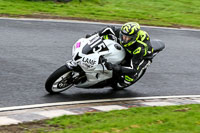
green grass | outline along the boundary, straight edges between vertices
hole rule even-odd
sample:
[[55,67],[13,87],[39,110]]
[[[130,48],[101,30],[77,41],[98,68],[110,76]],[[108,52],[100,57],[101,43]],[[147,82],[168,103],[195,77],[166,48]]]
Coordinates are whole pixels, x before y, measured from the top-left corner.
[[45,132],[62,133],[200,133],[200,105],[185,105],[183,106],[177,106],[155,107],[147,107],[133,108],[126,110],[106,112],[107,113],[90,113],[82,115],[74,116],[64,116],[45,121],[48,126],[41,128],[37,129],[25,127],[31,129],[27,132],[34,132],[41,133]]
[[129,21],[136,21],[142,24],[150,25],[167,26],[180,26],[195,27],[200,28],[200,1],[198,0],[154,0],[83,0],[80,3],[79,0],[73,0],[67,3],[58,3],[51,1],[37,1],[31,0],[33,1],[19,0],[0,0],[0,14],[3,15],[15,16],[22,15],[30,15],[35,16],[39,15],[46,16],[50,16],[69,17],[85,19],[100,21],[101,20],[121,22],[121,23]]

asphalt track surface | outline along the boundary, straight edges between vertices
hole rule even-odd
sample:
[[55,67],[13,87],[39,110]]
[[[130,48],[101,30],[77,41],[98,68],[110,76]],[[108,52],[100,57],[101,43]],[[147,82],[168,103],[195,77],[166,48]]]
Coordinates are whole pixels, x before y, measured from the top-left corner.
[[70,101],[91,100],[98,99],[119,98],[136,97],[159,96],[188,95],[199,95],[200,91],[199,87],[200,71],[199,67],[200,65],[200,30],[183,30],[159,28],[143,27],[150,35],[152,39],[162,39],[166,44],[166,48],[154,58],[153,62],[142,79],[135,84],[123,91],[116,92],[109,88],[88,90],[73,87],[70,89],[58,95],[49,95],[45,90],[44,85],[46,80],[49,75],[68,60],[71,58],[71,50],[72,46],[79,38],[84,37],[86,33],[92,33],[104,27],[106,25],[81,23],[65,22],[25,21],[0,19],[0,107],[5,107],[25,105]]

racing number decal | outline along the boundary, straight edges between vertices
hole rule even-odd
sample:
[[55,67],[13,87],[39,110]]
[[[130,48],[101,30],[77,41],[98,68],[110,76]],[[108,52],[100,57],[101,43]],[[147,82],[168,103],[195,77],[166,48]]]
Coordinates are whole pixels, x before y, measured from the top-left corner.
[[107,46],[105,44],[100,37],[95,37],[91,39],[90,39],[88,43],[83,47],[82,52],[83,54],[87,54],[88,55],[93,53],[97,53],[105,51],[108,51],[109,50]]
[[107,48],[105,44],[102,42],[102,43],[97,46],[99,47],[93,48],[93,52],[96,53],[94,52],[99,52],[106,48]]
[[108,50],[107,46],[106,46],[100,37],[95,37],[97,38],[93,38],[92,41],[91,39],[89,44],[91,48],[92,48],[94,53],[97,52],[99,52],[103,51]]

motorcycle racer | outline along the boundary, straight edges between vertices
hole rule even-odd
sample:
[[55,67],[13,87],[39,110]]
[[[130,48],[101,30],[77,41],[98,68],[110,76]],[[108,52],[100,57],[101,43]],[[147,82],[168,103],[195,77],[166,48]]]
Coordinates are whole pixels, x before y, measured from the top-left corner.
[[[150,38],[147,32],[140,29],[140,25],[138,23],[134,22],[129,22],[124,24],[121,28],[117,28],[113,26],[108,26],[97,32],[96,33],[103,37],[105,39],[111,39],[116,41],[123,46],[126,51],[126,56],[124,61],[119,65],[113,64],[109,62],[104,63],[106,64],[107,69],[115,71],[113,72],[114,77],[118,77],[119,84],[118,82],[117,86],[123,88],[128,86],[132,84],[136,79],[141,70],[148,67],[147,66],[153,61],[149,60],[145,60],[144,57],[147,56],[151,55],[153,53],[153,49],[150,42]],[[88,38],[91,35],[87,35]]]

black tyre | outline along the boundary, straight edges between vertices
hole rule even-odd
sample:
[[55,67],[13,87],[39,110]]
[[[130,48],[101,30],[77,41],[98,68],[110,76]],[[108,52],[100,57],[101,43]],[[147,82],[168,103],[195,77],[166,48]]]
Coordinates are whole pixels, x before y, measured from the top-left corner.
[[72,79],[72,72],[69,68],[68,69],[66,65],[59,67],[55,72],[54,72],[50,75],[45,84],[46,92],[47,90],[50,94],[54,94],[62,92],[68,89],[72,86],[73,86]]

